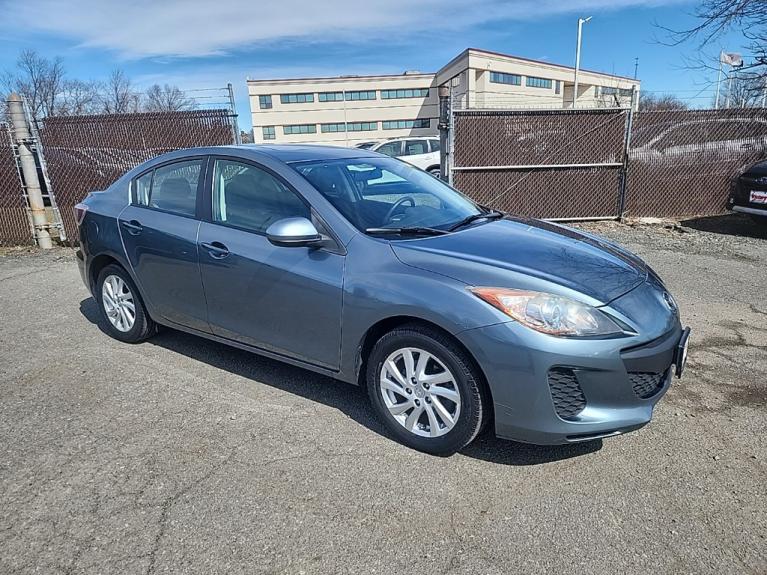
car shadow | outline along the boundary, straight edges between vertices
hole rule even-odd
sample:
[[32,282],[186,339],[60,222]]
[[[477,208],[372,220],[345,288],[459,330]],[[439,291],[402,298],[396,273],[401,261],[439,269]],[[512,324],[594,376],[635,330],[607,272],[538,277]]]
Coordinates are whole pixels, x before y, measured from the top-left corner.
[[767,218],[764,219],[764,223],[756,221],[747,214],[733,213],[717,216],[707,216],[687,219],[680,222],[681,226],[694,229],[700,231],[725,235],[752,237],[752,238],[767,239]]
[[[373,414],[364,389],[306,370],[288,364],[170,328],[164,328],[147,342],[249,380],[281,390],[339,410],[359,424],[380,435],[394,440]],[[503,440],[495,437],[491,429],[487,429],[470,445],[460,452],[465,456],[498,464],[517,466],[537,465],[571,458],[598,451],[602,446],[601,440],[563,446],[539,446]],[[106,334],[97,306],[93,297],[80,301],[80,312],[89,321]]]

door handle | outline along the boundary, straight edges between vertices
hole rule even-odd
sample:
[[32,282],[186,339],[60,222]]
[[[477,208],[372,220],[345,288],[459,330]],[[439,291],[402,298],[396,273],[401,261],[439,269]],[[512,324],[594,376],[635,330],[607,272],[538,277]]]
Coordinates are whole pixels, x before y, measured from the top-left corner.
[[135,220],[128,221],[122,221],[121,224],[124,228],[126,228],[129,233],[133,235],[137,235],[142,232],[143,228],[139,222]]
[[220,242],[216,242],[206,243],[201,243],[202,247],[206,249],[211,257],[215,259],[222,259],[228,256],[230,252],[226,246]]

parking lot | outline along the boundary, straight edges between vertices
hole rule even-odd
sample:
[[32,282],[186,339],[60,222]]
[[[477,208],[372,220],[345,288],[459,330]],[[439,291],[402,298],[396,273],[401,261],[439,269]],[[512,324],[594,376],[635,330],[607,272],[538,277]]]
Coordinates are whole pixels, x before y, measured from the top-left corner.
[[657,270],[677,298],[685,321],[693,330],[688,370],[660,403],[650,426],[625,436],[575,446],[539,447],[500,441],[487,434],[463,452],[450,458],[429,457],[392,442],[370,413],[363,391],[309,372],[167,329],[149,342],[134,347],[109,339],[97,326],[97,309],[80,280],[71,250],[6,250],[0,262],[0,573],[550,573],[765,573],[767,562],[767,228],[736,215],[654,225],[583,224],[635,250]]

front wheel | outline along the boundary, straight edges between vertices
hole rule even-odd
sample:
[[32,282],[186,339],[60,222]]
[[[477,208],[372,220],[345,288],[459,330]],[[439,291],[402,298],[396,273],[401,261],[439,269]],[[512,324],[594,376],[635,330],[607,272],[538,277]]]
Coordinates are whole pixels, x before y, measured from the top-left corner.
[[421,451],[438,455],[450,455],[465,447],[478,435],[489,416],[489,403],[484,388],[482,377],[467,354],[448,337],[435,330],[413,325],[396,329],[383,336],[375,345],[368,359],[366,378],[371,404],[390,432],[405,445]]

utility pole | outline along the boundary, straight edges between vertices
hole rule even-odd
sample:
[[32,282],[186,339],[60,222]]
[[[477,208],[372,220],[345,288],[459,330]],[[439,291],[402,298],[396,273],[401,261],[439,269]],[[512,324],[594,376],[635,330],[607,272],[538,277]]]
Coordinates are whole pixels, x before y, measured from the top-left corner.
[[31,146],[33,139],[27,121],[22,98],[17,93],[11,93],[7,98],[8,111],[13,131],[13,138],[17,148],[21,173],[23,177],[36,240],[39,247],[43,249],[51,249],[53,245],[48,229],[48,220],[39,179],[36,161]]
[[438,125],[440,141],[440,176],[443,181],[448,181],[449,177],[448,153],[450,121],[451,108],[450,95],[450,87],[447,85],[442,85],[438,87],[439,105],[439,121]]
[[635,66],[634,70],[633,79],[637,79],[638,68],[639,58],[637,57],[635,57]]
[[575,108],[578,96],[578,79],[580,64],[580,57],[582,37],[582,28],[584,24],[590,21],[592,18],[591,16],[584,19],[579,17],[578,24],[575,70],[574,75],[574,85],[572,107]]

